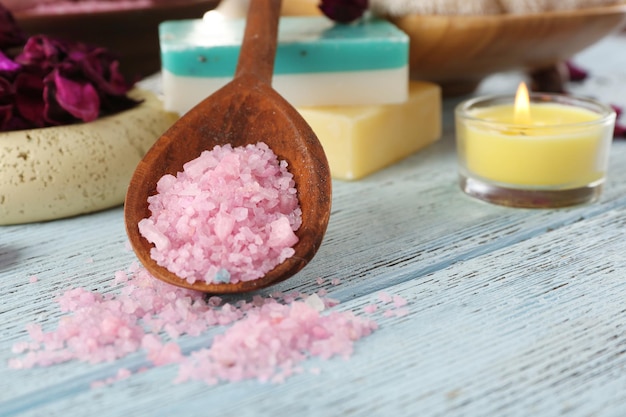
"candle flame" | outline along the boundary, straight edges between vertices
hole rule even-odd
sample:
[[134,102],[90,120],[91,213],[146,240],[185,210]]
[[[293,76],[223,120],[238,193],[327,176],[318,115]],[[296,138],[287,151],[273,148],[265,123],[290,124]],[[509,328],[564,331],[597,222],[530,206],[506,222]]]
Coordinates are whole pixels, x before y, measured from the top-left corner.
[[521,82],[519,86],[515,97],[514,108],[514,124],[530,124],[531,120],[530,113],[530,104],[529,93],[525,83]]

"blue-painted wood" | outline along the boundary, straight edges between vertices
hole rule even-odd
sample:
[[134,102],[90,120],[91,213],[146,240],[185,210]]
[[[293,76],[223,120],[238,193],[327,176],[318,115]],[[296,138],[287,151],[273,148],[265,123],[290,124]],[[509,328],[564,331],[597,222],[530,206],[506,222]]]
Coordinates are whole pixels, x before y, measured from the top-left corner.
[[[463,195],[456,186],[456,169],[451,112],[458,99],[445,101],[445,134],[441,141],[396,165],[357,182],[335,182],[331,220],[325,242],[313,262],[296,277],[264,292],[296,290],[309,293],[321,289],[315,278],[324,277],[329,296],[342,301],[336,308],[362,313],[363,307],[375,301],[380,290],[409,299],[409,314],[403,317],[377,317],[380,328],[372,335],[358,342],[352,359],[314,360],[304,363],[305,370],[320,368],[319,375],[306,371],[279,385],[249,381],[208,386],[198,382],[175,384],[176,366],[151,368],[104,388],[90,389],[91,382],[111,377],[121,368],[136,370],[149,364],[141,352],[115,362],[95,365],[72,362],[45,368],[14,370],[7,367],[13,343],[26,339],[25,324],[36,321],[52,327],[62,315],[53,300],[66,289],[80,286],[103,292],[116,291],[112,283],[114,271],[124,270],[136,259],[126,246],[121,208],[64,220],[0,228],[0,416],[275,416],[521,416],[589,416],[618,417],[626,414],[626,142],[616,141],[612,148],[610,177],[601,201],[595,204],[556,210],[513,209],[485,204]],[[605,40],[576,57],[576,62],[590,70],[592,77],[583,84],[569,86],[574,92],[591,96],[626,107],[626,38],[622,34]],[[486,80],[477,94],[514,91],[520,74],[500,74]],[[181,337],[181,346],[187,352],[210,344],[216,328],[197,338]],[[40,278],[35,284],[28,281],[33,274]],[[330,285],[332,278],[340,279],[340,285]]]

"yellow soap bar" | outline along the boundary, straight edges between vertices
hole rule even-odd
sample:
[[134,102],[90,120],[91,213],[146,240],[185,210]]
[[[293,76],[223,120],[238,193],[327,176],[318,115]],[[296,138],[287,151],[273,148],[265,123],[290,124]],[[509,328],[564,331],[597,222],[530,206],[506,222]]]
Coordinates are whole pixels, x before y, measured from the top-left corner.
[[439,86],[427,82],[411,81],[409,87],[409,98],[405,103],[380,105],[299,107],[298,111],[309,124],[322,144],[328,159],[332,177],[336,179],[349,180],[359,179],[390,165],[410,155],[439,139],[441,135],[441,91]]

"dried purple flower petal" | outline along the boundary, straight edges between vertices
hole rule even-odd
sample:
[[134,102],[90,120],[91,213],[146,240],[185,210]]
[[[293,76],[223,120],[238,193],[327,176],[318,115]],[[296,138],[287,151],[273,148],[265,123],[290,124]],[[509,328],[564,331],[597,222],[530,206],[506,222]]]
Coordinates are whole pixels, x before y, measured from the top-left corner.
[[582,68],[574,64],[570,61],[565,61],[565,65],[568,75],[570,81],[578,82],[583,81],[588,77],[588,72]]
[[17,113],[25,120],[30,123],[30,127],[41,127],[45,126],[44,113],[45,104],[43,98],[44,83],[42,79],[39,75],[25,72],[22,72],[16,76],[14,84],[16,95],[15,101]]
[[620,118],[623,112],[623,110],[621,106],[618,106],[614,104],[611,104],[610,106],[616,113],[616,118]]
[[31,66],[40,68],[44,72],[49,72],[66,58],[67,54],[66,50],[68,46],[71,47],[68,43],[61,41],[42,35],[34,35],[28,39],[21,52],[16,56],[15,61],[24,66]]
[[[75,81],[69,77],[65,77],[61,72],[61,68],[57,68],[52,73],[50,78],[53,82],[54,90],[54,98],[61,108],[62,108],[74,117],[84,122],[94,121],[98,116],[100,105],[100,100],[97,92],[93,85],[84,81]],[[49,106],[51,103],[45,103]],[[51,97],[44,97],[49,99]]]
[[0,104],[4,104],[11,103],[13,100],[15,93],[13,86],[6,78],[0,76]]
[[349,23],[356,20],[362,16],[368,7],[368,0],[320,0],[319,9],[329,18],[340,23]]
[[88,79],[101,91],[106,94],[121,95],[126,94],[133,85],[126,80],[119,69],[119,61],[109,52],[102,48],[95,48],[87,53],[80,61],[84,76]]
[[4,129],[6,125],[7,127],[10,121],[13,116],[13,104],[15,96],[15,92],[11,83],[6,79],[0,76],[0,129]]
[[17,73],[21,66],[14,61],[6,55],[0,50],[0,75],[7,76],[13,78]]

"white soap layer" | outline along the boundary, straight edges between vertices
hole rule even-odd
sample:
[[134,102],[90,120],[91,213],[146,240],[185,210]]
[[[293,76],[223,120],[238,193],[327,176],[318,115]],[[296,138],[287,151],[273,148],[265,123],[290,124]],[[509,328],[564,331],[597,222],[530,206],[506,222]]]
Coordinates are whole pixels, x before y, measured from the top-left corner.
[[[281,74],[273,76],[273,87],[291,104],[296,107],[303,106],[317,106],[330,104],[339,105],[387,104],[402,103],[408,99],[408,66],[399,68],[382,70],[319,73],[307,74]],[[192,77],[175,75],[164,68],[162,71],[164,102],[165,109],[183,114],[218,89],[230,81],[232,77]]]

